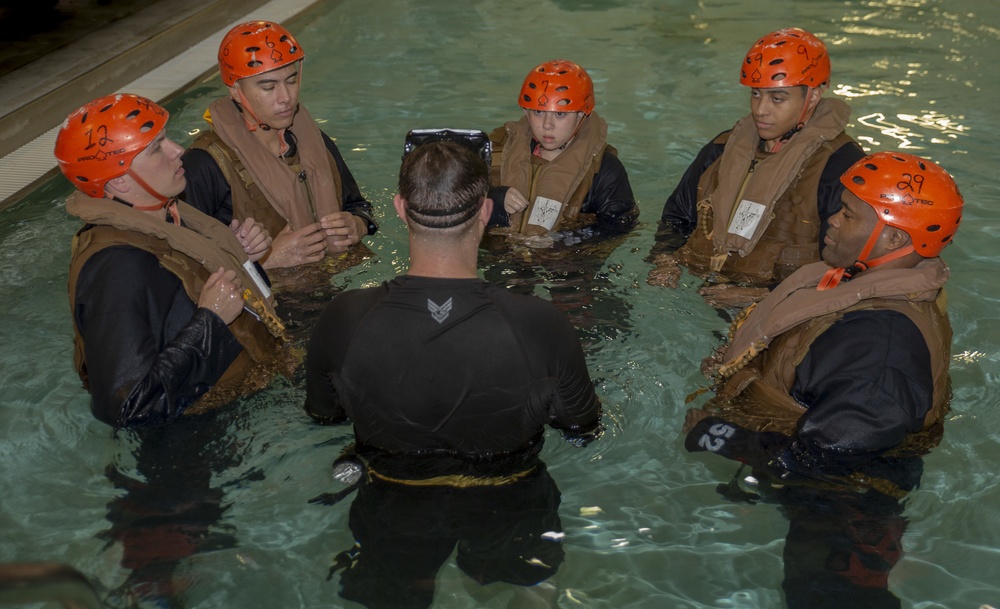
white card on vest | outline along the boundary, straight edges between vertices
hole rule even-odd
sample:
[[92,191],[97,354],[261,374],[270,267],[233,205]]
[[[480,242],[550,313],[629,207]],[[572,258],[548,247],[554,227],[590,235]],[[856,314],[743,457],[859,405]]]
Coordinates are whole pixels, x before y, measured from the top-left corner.
[[558,201],[544,197],[538,196],[535,200],[532,210],[528,220],[529,224],[540,226],[547,230],[551,230],[555,224],[558,218],[562,203]]
[[740,202],[736,211],[728,228],[729,233],[740,236],[746,239],[751,239],[765,213],[766,209],[765,205],[745,199]]
[[257,270],[253,262],[249,261],[244,262],[243,266],[247,273],[252,279],[265,299],[271,297],[271,292],[266,282]]

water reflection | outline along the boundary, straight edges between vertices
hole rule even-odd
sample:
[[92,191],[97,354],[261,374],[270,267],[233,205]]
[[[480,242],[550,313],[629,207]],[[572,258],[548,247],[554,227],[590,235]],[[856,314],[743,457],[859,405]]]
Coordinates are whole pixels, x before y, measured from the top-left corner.
[[615,292],[615,287],[605,267],[608,258],[627,238],[628,234],[608,235],[595,235],[593,230],[585,229],[580,231],[554,234],[557,241],[547,248],[537,248],[510,242],[504,237],[487,234],[481,247],[479,265],[487,281],[518,293],[539,295],[551,301],[569,320],[576,330],[588,356],[603,343],[631,332],[630,305]]
[[178,567],[192,555],[236,547],[234,528],[221,522],[228,507],[224,500],[224,489],[212,483],[213,476],[240,465],[240,451],[226,435],[228,420],[213,412],[199,416],[184,417],[168,426],[117,432],[119,442],[136,442],[134,468],[115,462],[106,466],[106,476],[123,494],[108,503],[107,518],[112,526],[98,535],[109,544],[120,543],[123,552],[121,566],[130,570],[127,580],[112,593],[111,602],[129,607],[151,606],[175,609],[186,607],[184,595],[195,582],[178,573]]
[[434,599],[437,573],[454,551],[458,568],[473,581],[481,585],[503,582],[515,585],[508,607],[557,607],[558,589],[547,580],[556,573],[564,559],[562,527],[558,513],[561,492],[541,462],[531,475],[507,485],[458,488],[447,486],[413,486],[383,481],[375,477],[364,479],[350,508],[349,527],[356,541],[353,547],[337,556],[329,576],[341,570],[339,595],[372,609],[393,608],[413,609],[430,607]]
[[783,588],[787,609],[839,609],[845,607],[863,607],[867,609],[899,609],[902,601],[889,589],[888,575],[903,556],[903,536],[909,522],[903,515],[906,495],[919,485],[924,463],[920,457],[898,458],[879,458],[865,465],[864,469],[837,483],[834,479],[787,484],[757,470],[745,479],[738,480],[743,467],[728,485],[720,484],[717,491],[731,501],[753,503],[759,500],[780,505],[789,522],[783,553]]

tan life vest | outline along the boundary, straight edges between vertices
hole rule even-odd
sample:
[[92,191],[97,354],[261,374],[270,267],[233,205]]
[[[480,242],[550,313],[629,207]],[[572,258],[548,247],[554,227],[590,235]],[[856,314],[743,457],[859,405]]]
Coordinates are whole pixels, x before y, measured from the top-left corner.
[[[742,118],[732,131],[719,137],[715,143],[725,144],[724,153],[703,174],[698,185],[698,223],[686,244],[677,251],[678,260],[695,274],[720,282],[735,282],[758,286],[780,282],[801,266],[820,260],[819,243],[820,220],[817,208],[819,182],[829,157],[843,146],[853,141],[843,130],[850,115],[848,106],[837,99],[823,99],[805,127],[785,144],[779,153],[767,153],[759,149],[760,140],[751,116]],[[725,218],[725,224],[716,225],[715,218]]]
[[[177,203],[184,226],[170,224],[120,204],[75,193],[67,201],[67,211],[94,226],[74,236],[68,286],[71,311],[75,310],[76,288],[80,272],[91,257],[106,248],[125,245],[137,248],[155,255],[161,265],[180,280],[188,296],[196,303],[207,277],[220,267],[236,270],[244,288],[245,310],[228,327],[244,348],[215,385],[185,412],[193,413],[224,405],[267,386],[276,373],[291,375],[299,357],[285,346],[284,327],[274,310],[272,299],[264,296],[243,265],[247,257],[230,229],[216,220],[183,203]],[[74,365],[84,385],[88,386],[86,355],[83,340],[74,321]]]
[[684,430],[689,430],[697,420],[709,415],[719,416],[754,431],[775,431],[791,437],[805,408],[791,397],[790,392],[795,380],[795,370],[807,355],[813,342],[847,313],[860,310],[890,310],[905,314],[920,330],[930,353],[934,387],[932,406],[924,418],[922,431],[909,435],[901,445],[890,451],[889,455],[922,454],[940,442],[950,397],[949,365],[952,333],[946,310],[946,298],[943,286],[950,272],[939,257],[922,261],[912,269],[886,269],[863,273],[850,282],[831,290],[819,291],[814,288],[828,267],[824,262],[803,267],[736,323],[732,341],[725,354],[726,364],[719,370],[723,382],[716,395],[700,409],[689,411]]
[[575,230],[596,223],[596,214],[580,213],[595,177],[599,171],[605,150],[617,154],[616,150],[606,143],[607,124],[596,112],[583,119],[579,130],[570,145],[554,160],[548,161],[532,154],[532,135],[526,117],[507,123],[490,134],[492,145],[491,186],[511,186],[524,194],[529,203],[527,209],[510,215],[510,228],[491,229],[491,232],[520,234],[526,236],[544,235],[551,231]]
[[321,132],[304,106],[299,106],[294,131],[297,142],[297,154],[290,158],[278,158],[265,149],[248,129],[242,116],[228,97],[212,102],[204,117],[214,127],[200,135],[190,147],[205,150],[213,157],[231,188],[234,217],[242,221],[249,217],[262,223],[271,235],[275,237],[288,223],[294,231],[317,221],[324,216],[342,209],[342,180],[333,157],[323,141]]

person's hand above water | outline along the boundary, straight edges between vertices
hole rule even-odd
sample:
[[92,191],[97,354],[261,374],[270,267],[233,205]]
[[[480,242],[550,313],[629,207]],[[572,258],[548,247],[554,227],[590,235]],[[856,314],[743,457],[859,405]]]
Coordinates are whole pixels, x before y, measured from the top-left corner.
[[313,223],[294,231],[287,224],[275,238],[274,237],[270,253],[263,263],[264,269],[275,268],[287,268],[322,260],[325,254],[326,237],[320,223]]
[[205,282],[198,299],[198,307],[209,309],[219,317],[227,325],[233,322],[239,315],[243,308],[243,299],[241,293],[241,280],[236,276],[236,272],[219,267]]
[[251,262],[255,262],[263,257],[272,244],[272,239],[264,228],[262,224],[255,222],[252,218],[248,218],[243,222],[233,218],[230,227],[248,256]]
[[361,237],[367,232],[367,224],[363,219],[348,212],[342,211],[332,213],[321,218],[320,223],[327,238],[328,250],[332,253],[337,253],[345,251],[352,245],[360,241]]
[[504,200],[504,209],[508,214],[512,214],[524,211],[527,208],[528,204],[526,197],[515,188],[511,187],[507,189],[507,190]]

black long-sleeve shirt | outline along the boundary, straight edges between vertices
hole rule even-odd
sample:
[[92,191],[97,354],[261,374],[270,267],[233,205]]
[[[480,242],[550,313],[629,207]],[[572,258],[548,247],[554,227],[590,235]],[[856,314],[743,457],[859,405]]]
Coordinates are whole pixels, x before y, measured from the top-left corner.
[[393,453],[419,454],[436,453],[476,458],[528,450],[537,453],[545,424],[579,438],[599,429],[601,411],[577,336],[566,319],[549,303],[532,296],[518,295],[478,279],[442,279],[402,276],[378,287],[342,293],[327,306],[313,331],[307,355],[307,412],[322,422],[338,422],[348,418],[353,422],[359,447],[373,447]]
[[84,343],[93,415],[111,426],[145,425],[166,422],[176,417],[214,385],[243,349],[222,319],[208,309],[198,308],[185,291],[179,279],[161,266],[153,254],[128,246],[106,248],[93,256],[81,269],[77,285],[74,318]]

